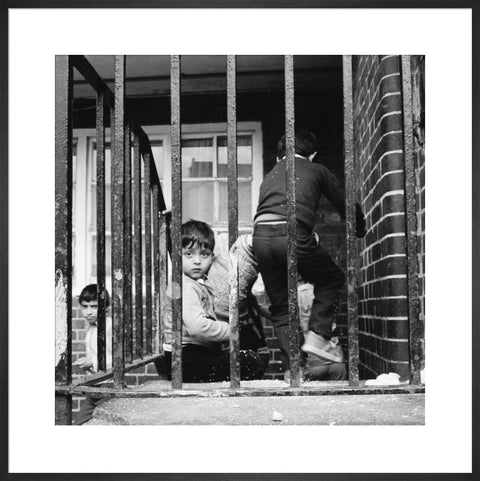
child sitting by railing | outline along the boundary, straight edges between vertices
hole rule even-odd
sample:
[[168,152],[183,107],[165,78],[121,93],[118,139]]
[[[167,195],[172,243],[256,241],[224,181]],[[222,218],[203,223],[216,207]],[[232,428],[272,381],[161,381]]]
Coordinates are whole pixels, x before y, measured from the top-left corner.
[[[184,382],[207,382],[224,381],[230,379],[230,351],[222,347],[229,341],[230,327],[228,323],[217,319],[214,309],[213,291],[206,281],[214,256],[213,252],[215,244],[214,233],[209,225],[201,221],[190,220],[182,225],[181,233],[182,237],[182,322],[183,326],[182,339],[182,376]],[[239,354],[241,379],[258,379],[264,373],[264,364],[256,352],[249,350],[240,350]],[[170,282],[166,293],[168,297],[163,333],[167,378],[171,379],[172,310],[171,306],[172,286]]]
[[[89,374],[97,373],[97,343],[98,303],[97,284],[90,284],[83,288],[79,296],[79,303],[82,315],[88,324],[85,338],[86,356],[78,359],[73,365],[78,367],[82,371]],[[94,409],[106,398],[97,398],[86,394],[86,398],[81,407],[74,420],[74,425],[80,425],[85,423],[91,419]],[[112,320],[110,316],[106,316],[105,323],[106,355],[106,368],[110,369],[112,365]],[[110,302],[108,291],[105,291],[105,305],[108,310]]]

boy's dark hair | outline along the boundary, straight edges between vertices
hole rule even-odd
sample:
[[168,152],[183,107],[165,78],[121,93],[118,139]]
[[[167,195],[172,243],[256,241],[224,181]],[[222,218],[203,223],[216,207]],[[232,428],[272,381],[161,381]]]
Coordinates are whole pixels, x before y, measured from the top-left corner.
[[[312,154],[318,150],[318,141],[316,136],[311,132],[307,130],[303,129],[299,129],[295,131],[295,153],[299,155],[304,157],[308,157]],[[277,155],[279,159],[283,158],[286,154],[286,137],[284,134],[278,142],[277,151]]]
[[[79,303],[97,301],[98,296],[97,289],[97,284],[90,284],[83,288],[79,296]],[[109,308],[110,302],[110,298],[109,294],[107,290],[105,290],[105,306]]]
[[207,223],[200,221],[190,220],[181,225],[182,241],[182,248],[188,248],[196,245],[200,248],[209,249],[213,252],[215,245],[215,239],[213,231]]

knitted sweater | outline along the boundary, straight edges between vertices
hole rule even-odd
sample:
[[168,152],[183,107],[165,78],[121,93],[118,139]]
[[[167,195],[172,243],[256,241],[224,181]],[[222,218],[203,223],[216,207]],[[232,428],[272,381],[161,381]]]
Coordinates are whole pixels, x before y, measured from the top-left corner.
[[[345,213],[345,201],[344,192],[337,178],[323,164],[312,163],[308,159],[295,155],[296,177],[296,213],[297,221],[303,224],[310,231],[314,229],[315,217],[322,194],[330,201],[344,219]],[[286,183],[285,176],[286,160],[284,157],[268,174],[261,183],[259,201],[255,218],[263,214],[274,214],[286,217]]]

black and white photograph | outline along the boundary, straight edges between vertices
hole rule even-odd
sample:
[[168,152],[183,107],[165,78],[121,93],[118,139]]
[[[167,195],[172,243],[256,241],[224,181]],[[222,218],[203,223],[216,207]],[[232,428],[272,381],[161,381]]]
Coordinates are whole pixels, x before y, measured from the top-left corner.
[[[8,64],[2,63],[8,83],[8,323],[5,327],[8,397],[8,473],[193,473],[255,474],[259,480],[270,474],[352,473],[467,473],[477,471],[474,397],[478,389],[476,358],[475,229],[477,190],[472,159],[477,134],[471,108],[479,101],[472,82],[472,55],[478,20],[473,8],[320,8],[216,6],[177,8],[166,4],[161,8],[90,8],[8,8]],[[86,457],[81,447],[103,453]],[[36,38],[29,47],[21,39]]]
[[421,424],[425,423],[424,382],[425,91],[424,84],[425,56],[417,55],[312,56],[308,55],[115,56],[56,56],[56,287],[57,423],[76,424]]

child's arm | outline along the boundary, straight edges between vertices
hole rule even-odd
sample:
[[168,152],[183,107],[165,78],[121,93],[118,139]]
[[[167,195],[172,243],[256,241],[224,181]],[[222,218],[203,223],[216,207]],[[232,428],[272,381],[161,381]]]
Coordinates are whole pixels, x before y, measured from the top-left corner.
[[[343,219],[345,218],[345,193],[338,180],[332,172],[322,165],[321,164],[322,174],[322,179],[321,183],[322,190],[327,198],[337,210]],[[366,233],[365,219],[360,205],[357,202],[355,206],[356,210],[355,212],[356,218],[356,237],[364,237]]]
[[336,209],[342,218],[343,220],[345,217],[345,195],[344,191],[335,175],[322,164],[317,164],[320,170],[321,177],[320,178],[320,184],[321,190],[325,196],[332,204]]
[[182,305],[183,315],[183,321],[190,335],[202,342],[222,342],[229,339],[229,326],[227,322],[218,321],[214,318],[206,314],[200,300],[199,295],[190,284],[184,284]]

